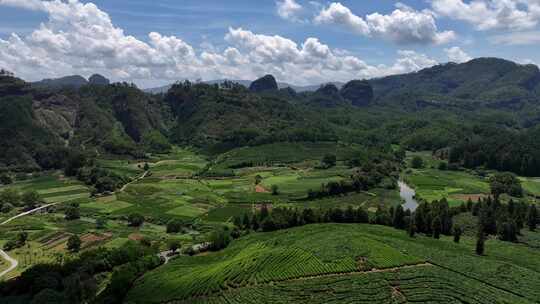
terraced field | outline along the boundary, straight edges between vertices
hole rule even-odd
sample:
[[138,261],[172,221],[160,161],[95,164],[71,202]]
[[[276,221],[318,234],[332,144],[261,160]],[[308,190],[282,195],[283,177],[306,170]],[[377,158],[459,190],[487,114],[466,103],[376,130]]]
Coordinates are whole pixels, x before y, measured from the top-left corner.
[[331,142],[321,142],[317,143],[279,143],[235,149],[220,156],[217,161],[218,167],[224,169],[241,165],[242,164],[251,164],[255,166],[264,166],[282,164],[289,164],[307,161],[320,161],[325,154],[332,154],[336,155],[338,160],[342,160],[352,157],[356,157],[363,153],[363,148],[358,145],[337,145]]
[[[129,293],[127,299],[139,303],[283,303],[293,301],[300,303],[403,303],[409,302],[436,303],[535,303],[540,297],[540,265],[538,249],[491,240],[487,244],[487,256],[479,257],[474,254],[474,240],[466,238],[461,244],[454,244],[451,239],[444,237],[440,240],[417,236],[413,241],[402,231],[380,226],[324,224],[306,226],[277,232],[252,234],[236,241],[224,251],[204,256],[183,257],[143,276]],[[150,290],[161,290],[158,296]]]
[[408,268],[394,269],[387,271],[353,274],[277,282],[271,285],[247,287],[235,290],[226,291],[221,294],[209,297],[191,299],[185,302],[179,301],[172,303],[215,304],[226,303],[230,304],[287,303],[418,303],[476,303],[481,304],[504,303],[535,303],[519,297],[446,270],[431,266],[420,265]]

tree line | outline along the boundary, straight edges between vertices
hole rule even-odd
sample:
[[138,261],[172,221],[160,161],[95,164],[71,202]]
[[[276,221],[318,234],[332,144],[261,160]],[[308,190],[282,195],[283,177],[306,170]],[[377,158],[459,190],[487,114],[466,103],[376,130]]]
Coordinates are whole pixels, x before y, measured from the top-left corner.
[[[35,265],[26,270],[18,277],[12,280],[0,283],[0,298],[8,300],[12,297],[25,298],[28,303],[66,303],[121,303],[125,295],[135,280],[144,273],[159,266],[162,262],[156,255],[157,249],[143,244],[130,241],[122,247],[114,249],[100,248],[86,251],[75,257],[65,257],[54,262]],[[100,288],[99,276],[111,272],[110,281],[102,292],[97,295]]]
[[479,200],[475,205],[471,200],[458,206],[450,207],[446,198],[430,203],[422,202],[414,212],[405,209],[400,205],[388,208],[379,207],[373,216],[360,207],[354,209],[351,205],[345,209],[339,208],[320,209],[306,208],[302,209],[294,208],[271,208],[267,205],[262,205],[260,209],[251,215],[247,213],[233,218],[233,223],[237,229],[267,232],[318,223],[366,223],[389,226],[406,231],[412,238],[417,233],[421,233],[439,240],[441,235],[454,236],[454,241],[459,242],[464,228],[454,224],[453,217],[461,213],[471,212],[478,220],[478,226],[484,241],[487,235],[494,235],[503,241],[515,242],[522,229],[527,226],[531,231],[535,230],[540,219],[535,205],[528,205],[523,202],[516,202],[512,200],[507,204],[502,204],[499,200],[489,197]]
[[522,131],[510,131],[500,128],[486,128],[479,127],[475,128],[475,132],[467,137],[462,141],[452,147],[448,156],[450,163],[458,163],[467,168],[483,167],[500,171],[510,171],[525,176],[536,176],[540,175],[540,145],[538,141],[540,134],[540,126]]

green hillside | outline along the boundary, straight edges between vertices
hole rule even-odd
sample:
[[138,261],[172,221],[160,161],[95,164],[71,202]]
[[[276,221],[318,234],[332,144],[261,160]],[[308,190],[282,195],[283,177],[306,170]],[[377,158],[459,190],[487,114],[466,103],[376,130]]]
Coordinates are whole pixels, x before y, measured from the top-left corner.
[[[473,241],[467,238],[460,244],[453,243],[451,239],[445,237],[440,240],[423,237],[409,238],[404,232],[382,226],[325,224],[312,225],[269,233],[255,233],[234,241],[232,245],[221,252],[192,257],[182,257],[166,265],[148,273],[138,280],[128,294],[126,301],[137,303],[159,303],[175,301],[182,303],[283,303],[293,300],[299,303],[355,303],[356,299],[368,303],[446,302],[495,303],[534,303],[540,295],[536,287],[540,284],[540,264],[537,259],[538,251],[524,245],[504,243],[496,240],[488,240],[487,255],[482,257],[474,254]],[[151,291],[160,290],[158,294]]]

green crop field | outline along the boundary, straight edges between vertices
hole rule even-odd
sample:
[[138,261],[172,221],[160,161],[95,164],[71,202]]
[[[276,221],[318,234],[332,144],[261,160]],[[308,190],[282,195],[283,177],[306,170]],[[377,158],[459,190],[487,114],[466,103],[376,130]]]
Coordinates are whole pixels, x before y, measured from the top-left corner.
[[466,201],[470,196],[475,202],[477,197],[488,195],[490,191],[487,177],[478,176],[466,171],[460,171],[440,170],[436,168],[440,161],[433,158],[431,153],[421,152],[409,153],[408,158],[408,162],[414,156],[420,156],[424,161],[424,167],[419,169],[408,169],[404,176],[405,181],[416,190],[417,198],[430,202],[434,200],[439,200],[445,197],[451,205],[458,205]]
[[[157,303],[175,301],[182,303],[283,303],[293,300],[302,303],[324,303],[341,300],[345,303],[353,303],[357,300],[379,303],[457,301],[476,303],[533,303],[540,297],[540,263],[538,249],[492,240],[487,243],[487,255],[483,257],[475,256],[472,239],[465,238],[461,244],[456,244],[448,237],[437,240],[420,236],[412,240],[402,231],[380,226],[323,224],[307,226],[269,233],[251,234],[236,241],[224,251],[203,256],[183,257],[142,277],[129,293],[127,299],[140,303]],[[151,290],[160,290],[159,295],[151,294]]]
[[529,194],[533,195],[534,196],[540,196],[540,178],[532,178],[520,177],[522,184],[523,189]]
[[219,156],[217,162],[219,168],[228,168],[242,164],[250,163],[256,166],[272,164],[286,164],[299,163],[305,161],[319,161],[327,154],[333,154],[337,156],[338,160],[342,160],[363,154],[363,148],[358,145],[341,145],[329,142],[328,143],[320,142],[318,143],[278,143],[254,147],[238,148]]
[[281,282],[277,282],[271,285],[247,287],[235,290],[229,290],[219,294],[208,297],[191,299],[182,303],[205,304],[218,304],[225,303],[229,304],[290,303],[313,303],[317,304],[336,303],[458,303],[477,303],[481,304],[502,303],[534,303],[509,293],[446,270],[430,266],[420,266],[412,268],[405,268],[399,271],[377,272],[304,279]]

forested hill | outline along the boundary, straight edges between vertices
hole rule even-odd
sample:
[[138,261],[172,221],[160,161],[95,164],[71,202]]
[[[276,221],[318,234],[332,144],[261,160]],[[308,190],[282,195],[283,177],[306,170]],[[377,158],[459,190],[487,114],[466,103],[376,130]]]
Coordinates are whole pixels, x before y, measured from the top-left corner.
[[78,88],[41,87],[37,88],[9,74],[0,75],[0,168],[7,168],[11,170],[30,170],[58,168],[65,157],[68,149],[80,149],[93,153],[105,152],[124,155],[139,156],[146,150],[150,150],[154,147],[161,148],[169,145],[164,134],[168,128],[169,120],[166,115],[162,115],[162,105],[155,97],[143,93],[135,87],[127,84],[117,84],[111,85],[90,83]]
[[109,154],[123,157],[142,158],[148,153],[166,151],[173,144],[195,146],[209,153],[222,152],[239,146],[252,146],[275,142],[324,141],[338,141],[379,147],[397,143],[408,150],[454,150],[453,161],[470,166],[485,166],[532,175],[540,172],[540,153],[534,144],[540,118],[540,72],[535,65],[522,65],[496,58],[480,58],[461,64],[447,63],[413,73],[370,80],[353,80],[341,86],[327,84],[312,92],[298,92],[290,88],[281,88],[273,76],[267,75],[253,82],[249,88],[229,81],[214,84],[179,82],[163,94],[149,94],[128,83],[110,84],[104,76],[94,75],[87,80],[77,75],[29,84],[8,73],[0,74],[0,170],[37,170],[61,167],[63,155],[72,150],[102,155]]
[[485,105],[496,108],[519,108],[528,102],[537,102],[540,98],[540,71],[536,65],[521,65],[513,62],[495,58],[478,58],[462,64],[449,63],[428,68],[415,73],[385,77],[368,81],[373,86],[377,101],[386,103],[407,102],[436,106],[441,105],[451,105],[470,106]]

